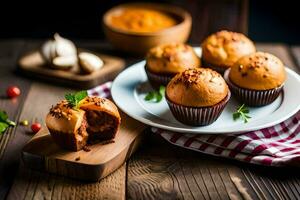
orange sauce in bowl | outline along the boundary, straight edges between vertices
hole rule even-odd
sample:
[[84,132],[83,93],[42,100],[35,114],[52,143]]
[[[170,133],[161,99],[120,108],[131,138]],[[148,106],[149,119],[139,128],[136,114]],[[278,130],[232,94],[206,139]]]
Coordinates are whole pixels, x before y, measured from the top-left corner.
[[156,32],[173,26],[177,24],[178,23],[176,19],[170,15],[164,12],[153,9],[143,8],[124,8],[114,13],[111,17],[110,21],[112,26],[118,29],[125,31],[141,33]]

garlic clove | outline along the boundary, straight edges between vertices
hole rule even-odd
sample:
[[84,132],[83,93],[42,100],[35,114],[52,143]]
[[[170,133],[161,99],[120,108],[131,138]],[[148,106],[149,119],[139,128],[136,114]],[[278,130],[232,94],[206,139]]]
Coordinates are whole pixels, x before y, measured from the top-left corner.
[[80,67],[81,67],[83,71],[87,73],[91,73],[97,70],[98,70],[103,67],[104,63],[102,59],[95,55],[91,53],[86,52],[82,52],[78,54],[79,61]]
[[52,40],[49,40],[47,41],[42,45],[41,50],[41,54],[43,58],[44,58],[46,62],[51,63],[52,59],[53,44]]
[[47,63],[52,63],[54,58],[59,57],[67,57],[71,56],[76,57],[77,55],[77,49],[74,43],[71,41],[67,39],[62,37],[58,34],[57,33],[54,35],[54,39],[49,40],[44,43],[41,48],[41,52],[42,56]]
[[52,60],[52,64],[54,68],[65,70],[67,70],[71,68],[76,65],[77,61],[77,57],[73,56],[59,56],[61,57],[57,57]]
[[60,56],[76,56],[77,52],[76,46],[75,45],[72,41],[62,37],[57,33],[56,34],[55,32],[54,37],[55,46],[56,56],[62,57]]

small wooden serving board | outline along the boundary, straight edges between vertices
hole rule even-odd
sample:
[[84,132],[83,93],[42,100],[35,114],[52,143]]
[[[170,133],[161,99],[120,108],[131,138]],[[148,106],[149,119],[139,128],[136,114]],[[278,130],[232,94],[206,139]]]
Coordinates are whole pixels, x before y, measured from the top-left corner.
[[52,69],[48,67],[39,51],[33,51],[26,54],[19,59],[18,64],[18,71],[20,71],[22,75],[26,75],[30,77],[34,77],[43,80],[53,83],[61,84],[83,89],[88,89],[95,86],[100,84],[114,79],[118,74],[118,73],[124,69],[125,63],[123,59],[113,56],[95,53],[84,49],[79,49],[79,53],[83,51],[92,53],[96,55],[102,59],[105,65],[100,69],[90,74],[83,74],[79,73],[79,68],[75,67],[70,70],[64,70]]
[[113,143],[104,144],[99,143],[88,146],[90,150],[89,153],[83,150],[76,152],[65,150],[56,145],[52,139],[46,127],[42,128],[24,147],[22,153],[22,160],[27,167],[34,169],[41,170],[60,175],[81,180],[96,181],[110,174],[122,165],[132,154],[136,149],[140,142],[144,133],[145,125],[131,118],[124,114],[121,114],[122,118],[122,121],[120,129],[116,136]]

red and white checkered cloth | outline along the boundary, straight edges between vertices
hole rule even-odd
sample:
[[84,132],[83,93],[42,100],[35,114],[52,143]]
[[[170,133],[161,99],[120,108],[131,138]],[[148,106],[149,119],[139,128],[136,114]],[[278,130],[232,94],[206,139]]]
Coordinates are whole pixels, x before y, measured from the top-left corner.
[[[169,142],[175,145],[192,150],[211,155],[234,159],[245,162],[269,166],[278,166],[295,165],[300,166],[300,110],[294,116],[283,122],[275,126],[255,131],[239,134],[198,134],[178,133],[165,130],[159,129],[153,127],[151,130],[160,135]],[[87,91],[91,95],[105,97],[109,97],[110,93],[111,81]]]

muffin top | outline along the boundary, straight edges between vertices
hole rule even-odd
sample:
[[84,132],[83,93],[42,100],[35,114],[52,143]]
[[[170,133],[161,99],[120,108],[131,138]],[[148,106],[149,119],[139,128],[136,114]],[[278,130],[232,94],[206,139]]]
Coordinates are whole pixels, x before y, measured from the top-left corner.
[[111,101],[109,99],[92,96],[89,96],[87,97],[81,101],[80,108],[80,109],[85,110],[92,110],[104,112],[110,115],[116,117],[120,122],[121,118],[118,109],[115,104]]
[[46,118],[46,124],[48,128],[56,131],[73,134],[81,125],[84,119],[85,112],[88,110],[91,110],[104,112],[116,118],[120,124],[121,118],[117,108],[113,102],[108,99],[96,97],[91,97],[89,96],[80,101],[78,108],[74,108],[67,100],[63,100],[58,103],[54,106],[52,106]]
[[171,80],[167,86],[166,91],[166,95],[168,99],[174,103],[185,106],[198,107],[203,107],[212,106],[218,103],[224,99],[228,94],[228,87],[225,81],[219,73],[210,69],[206,68],[196,68],[194,69],[190,69],[178,74]]
[[232,32],[223,30],[213,34],[206,38],[202,44],[202,59],[206,62],[213,65],[220,67],[229,68],[241,57],[255,52],[256,50],[253,42],[244,35],[240,33]]
[[286,76],[285,68],[281,60],[275,56],[271,54],[262,52],[257,52],[243,57],[237,61],[231,69],[229,75],[230,81],[236,85],[243,88],[255,90],[266,90],[273,89],[279,86],[285,82]]
[[147,67],[150,71],[154,73],[171,74],[175,74],[191,68],[200,67],[200,58],[196,54],[193,48],[187,44],[173,43],[160,45],[150,49],[146,57]]
[[65,100],[58,102],[55,106],[52,106],[46,118],[46,124],[48,128],[56,131],[68,133],[72,134],[76,130],[81,126],[84,116],[84,111],[79,109],[76,110],[71,108],[73,107]]

